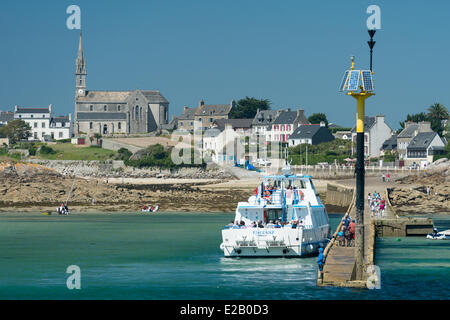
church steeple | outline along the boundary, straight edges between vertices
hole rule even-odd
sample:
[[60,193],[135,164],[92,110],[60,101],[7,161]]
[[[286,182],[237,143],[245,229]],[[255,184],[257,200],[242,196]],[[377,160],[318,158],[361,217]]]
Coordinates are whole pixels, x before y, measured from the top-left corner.
[[80,31],[80,39],[79,43],[78,56],[76,62],[76,95],[77,97],[86,95],[86,75],[87,77],[86,68],[86,64],[85,62],[83,49],[82,42],[82,34]]

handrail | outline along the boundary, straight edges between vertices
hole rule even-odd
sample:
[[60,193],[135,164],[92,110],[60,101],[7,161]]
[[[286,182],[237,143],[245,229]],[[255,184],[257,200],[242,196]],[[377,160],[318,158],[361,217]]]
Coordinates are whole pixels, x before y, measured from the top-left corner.
[[[345,218],[350,215],[350,213],[354,206],[356,201],[356,188],[352,188],[353,190],[353,195],[351,203],[347,210],[347,211],[343,218],[339,224],[336,230],[328,244],[324,250],[323,254],[324,260],[324,265],[325,265],[328,254],[332,247],[336,241],[338,231],[341,229]],[[322,276],[323,272],[318,269],[318,280],[322,282],[323,282]]]

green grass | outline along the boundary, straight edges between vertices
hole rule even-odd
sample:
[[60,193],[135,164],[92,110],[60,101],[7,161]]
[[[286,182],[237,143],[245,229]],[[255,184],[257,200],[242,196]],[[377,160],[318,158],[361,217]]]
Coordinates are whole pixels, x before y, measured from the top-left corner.
[[111,158],[117,154],[117,152],[100,148],[90,147],[82,147],[73,145],[69,143],[61,143],[63,144],[49,145],[52,149],[56,151],[56,154],[45,154],[47,155],[40,154],[36,157],[40,159],[55,160],[97,160],[102,161],[107,160]]

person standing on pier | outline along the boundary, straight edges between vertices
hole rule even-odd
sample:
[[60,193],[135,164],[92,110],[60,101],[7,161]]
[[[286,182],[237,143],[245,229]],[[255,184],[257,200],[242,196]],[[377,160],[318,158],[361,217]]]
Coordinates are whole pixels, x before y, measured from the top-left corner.
[[323,247],[319,248],[319,253],[317,261],[318,266],[320,271],[322,272],[323,271],[323,267],[325,260],[324,262],[323,248],[321,248]]

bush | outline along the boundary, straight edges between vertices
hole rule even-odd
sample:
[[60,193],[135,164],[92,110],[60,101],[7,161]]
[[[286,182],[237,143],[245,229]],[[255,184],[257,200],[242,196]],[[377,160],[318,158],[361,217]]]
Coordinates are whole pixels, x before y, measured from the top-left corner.
[[46,155],[55,154],[56,154],[56,151],[50,147],[49,147],[45,145],[43,145],[40,150],[40,154]]
[[125,148],[120,148],[118,151],[118,158],[121,160],[127,160],[132,156],[132,152]]

